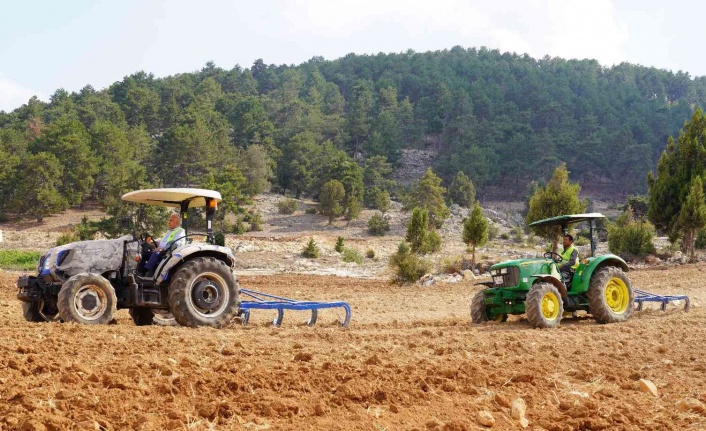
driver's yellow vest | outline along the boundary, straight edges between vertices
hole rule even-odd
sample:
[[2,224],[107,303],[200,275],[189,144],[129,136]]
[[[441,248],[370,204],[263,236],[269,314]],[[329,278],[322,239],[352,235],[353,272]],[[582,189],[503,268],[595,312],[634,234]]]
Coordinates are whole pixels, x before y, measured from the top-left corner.
[[181,234],[182,237],[183,235],[184,229],[180,227],[178,227],[173,230],[172,231],[167,238],[167,242],[170,243],[174,241],[177,236]]
[[563,262],[567,262],[571,263],[571,268],[575,270],[579,265],[579,262],[578,253],[576,254],[576,258],[574,262],[569,262],[573,253],[575,249],[575,248],[572,244],[560,254],[563,260]]

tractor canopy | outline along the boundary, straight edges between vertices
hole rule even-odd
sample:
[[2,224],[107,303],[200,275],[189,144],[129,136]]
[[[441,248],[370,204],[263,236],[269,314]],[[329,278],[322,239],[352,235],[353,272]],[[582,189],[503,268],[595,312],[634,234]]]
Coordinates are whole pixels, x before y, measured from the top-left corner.
[[144,204],[180,208],[187,204],[186,208],[201,207],[207,205],[207,200],[215,199],[216,203],[222,200],[221,194],[216,191],[204,189],[186,188],[161,188],[159,189],[153,189],[139,190],[126,193],[122,196],[122,200],[132,202]]
[[562,215],[533,222],[528,226],[548,226],[555,225],[564,227],[573,224],[581,222],[605,218],[605,216],[600,213],[588,213],[584,214]]
[[161,188],[159,189],[148,189],[129,192],[122,196],[121,200],[143,204],[179,208],[182,222],[182,228],[188,233],[188,225],[187,212],[189,208],[206,206],[207,233],[208,242],[214,244],[214,238],[212,225],[213,217],[217,208],[217,203],[223,199],[219,192],[207,189],[185,188]]
[[591,247],[590,245],[591,256],[595,256],[596,244],[593,233],[595,226],[595,220],[604,219],[604,215],[600,213],[586,213],[584,214],[562,215],[533,222],[528,225],[533,227],[542,226],[560,226],[563,234],[567,235],[569,231],[568,229],[569,225],[587,221],[589,222],[590,234],[589,232]]

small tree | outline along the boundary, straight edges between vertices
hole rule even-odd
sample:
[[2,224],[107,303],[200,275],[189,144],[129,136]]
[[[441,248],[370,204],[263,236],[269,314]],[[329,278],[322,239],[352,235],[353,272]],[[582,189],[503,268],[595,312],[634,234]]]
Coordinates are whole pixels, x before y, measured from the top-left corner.
[[377,236],[383,236],[386,232],[390,230],[389,222],[380,214],[374,214],[368,222],[368,229],[370,234]]
[[343,213],[344,208],[342,204],[345,196],[345,190],[343,184],[337,180],[333,179],[324,184],[320,197],[320,212],[328,217],[328,222],[330,225],[335,218],[341,216]]
[[[529,208],[526,220],[528,224],[543,219],[566,214],[582,213],[585,209],[588,203],[579,199],[580,185],[569,182],[569,172],[566,167],[563,163],[556,168],[551,179],[546,187],[537,187],[535,191],[530,198],[529,203]],[[535,227],[531,229],[537,234],[552,242],[552,250],[556,253],[558,244],[562,234],[560,226],[551,226],[549,227]]]
[[699,176],[695,176],[691,183],[691,187],[689,192],[679,214],[678,221],[678,226],[683,232],[683,248],[689,254],[692,261],[694,260],[694,245],[698,231],[706,225],[706,203],[704,199],[703,184]]
[[448,198],[450,202],[457,204],[462,207],[470,208],[474,204],[476,192],[475,187],[469,177],[462,172],[460,170],[453,179],[448,190]]
[[422,254],[426,254],[435,252],[439,250],[441,246],[441,239],[438,233],[430,226],[429,214],[427,210],[420,208],[415,208],[411,218],[407,225],[407,231],[405,240],[410,243],[412,252]]
[[339,236],[335,245],[335,251],[339,253],[342,253],[344,248],[344,238],[341,236]]
[[320,254],[320,250],[313,237],[310,237],[310,239],[307,244],[304,248],[302,252],[302,255],[307,258],[318,258]]
[[446,192],[445,188],[441,186],[441,178],[435,175],[431,168],[428,168],[425,173],[407,197],[406,208],[422,208],[428,211],[430,220],[437,228],[441,227],[445,219],[449,216],[450,212],[444,201],[444,196]]
[[375,208],[382,212],[383,216],[390,208],[390,196],[388,191],[384,190],[378,190],[375,195],[374,202]]
[[485,216],[483,215],[482,210],[479,204],[475,202],[471,215],[464,220],[463,226],[463,240],[466,245],[471,247],[472,251],[472,266],[475,267],[475,255],[476,247],[480,247],[486,243],[488,239],[488,222]]

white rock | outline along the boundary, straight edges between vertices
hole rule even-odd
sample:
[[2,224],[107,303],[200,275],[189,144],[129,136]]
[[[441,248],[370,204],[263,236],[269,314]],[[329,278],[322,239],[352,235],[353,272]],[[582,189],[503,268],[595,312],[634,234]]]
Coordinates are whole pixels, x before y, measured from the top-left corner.
[[467,269],[462,271],[462,275],[464,280],[475,280],[476,278],[476,277],[471,270]]
[[495,424],[495,420],[491,413],[487,411],[483,410],[478,412],[477,415],[476,419],[478,423],[482,425],[487,427],[491,427]]
[[526,404],[523,398],[517,398],[512,401],[511,410],[511,414],[514,419],[520,419],[525,417],[526,411]]
[[641,391],[649,393],[656,397],[658,397],[658,392],[656,387],[654,383],[649,380],[645,379],[640,379],[639,382]]
[[692,398],[685,398],[687,399],[680,400],[677,404],[677,409],[681,412],[692,412],[701,413],[706,412],[706,406],[700,401],[696,399]]

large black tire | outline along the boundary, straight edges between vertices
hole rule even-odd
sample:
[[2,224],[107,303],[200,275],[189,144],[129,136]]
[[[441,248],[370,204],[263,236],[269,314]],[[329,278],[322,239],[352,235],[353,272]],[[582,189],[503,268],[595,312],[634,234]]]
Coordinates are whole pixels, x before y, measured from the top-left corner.
[[587,293],[589,301],[589,310],[598,323],[609,323],[622,322],[628,320],[633,311],[634,293],[630,280],[621,268],[613,266],[609,266],[600,269],[592,275]]
[[526,313],[528,320],[534,327],[543,328],[555,328],[559,326],[563,315],[563,301],[558,290],[554,285],[545,282],[541,282],[533,285],[530,289],[525,299]]
[[171,282],[169,289],[169,301],[171,312],[179,325],[192,327],[207,326],[220,328],[229,324],[235,316],[239,308],[237,279],[228,266],[223,262],[212,257],[197,257],[189,261],[177,270]]
[[107,324],[112,321],[117,307],[117,299],[112,285],[103,276],[96,274],[82,273],[69,278],[59,291],[57,304],[60,316],[66,322],[73,322],[85,324]]
[[488,314],[488,309],[485,304],[484,299],[484,291],[478,291],[474,296],[471,303],[471,315],[472,323],[478,324],[490,321],[499,322],[505,322],[507,319],[507,314],[499,314],[495,316],[491,319]]
[[172,314],[164,310],[155,310],[148,308],[138,308],[133,308],[128,311],[136,326],[156,325],[159,326],[175,326],[176,322]]
[[24,317],[26,321],[33,322],[49,322],[58,320],[59,318],[58,310],[54,301],[49,302],[40,301],[36,302],[22,302],[23,317]]

